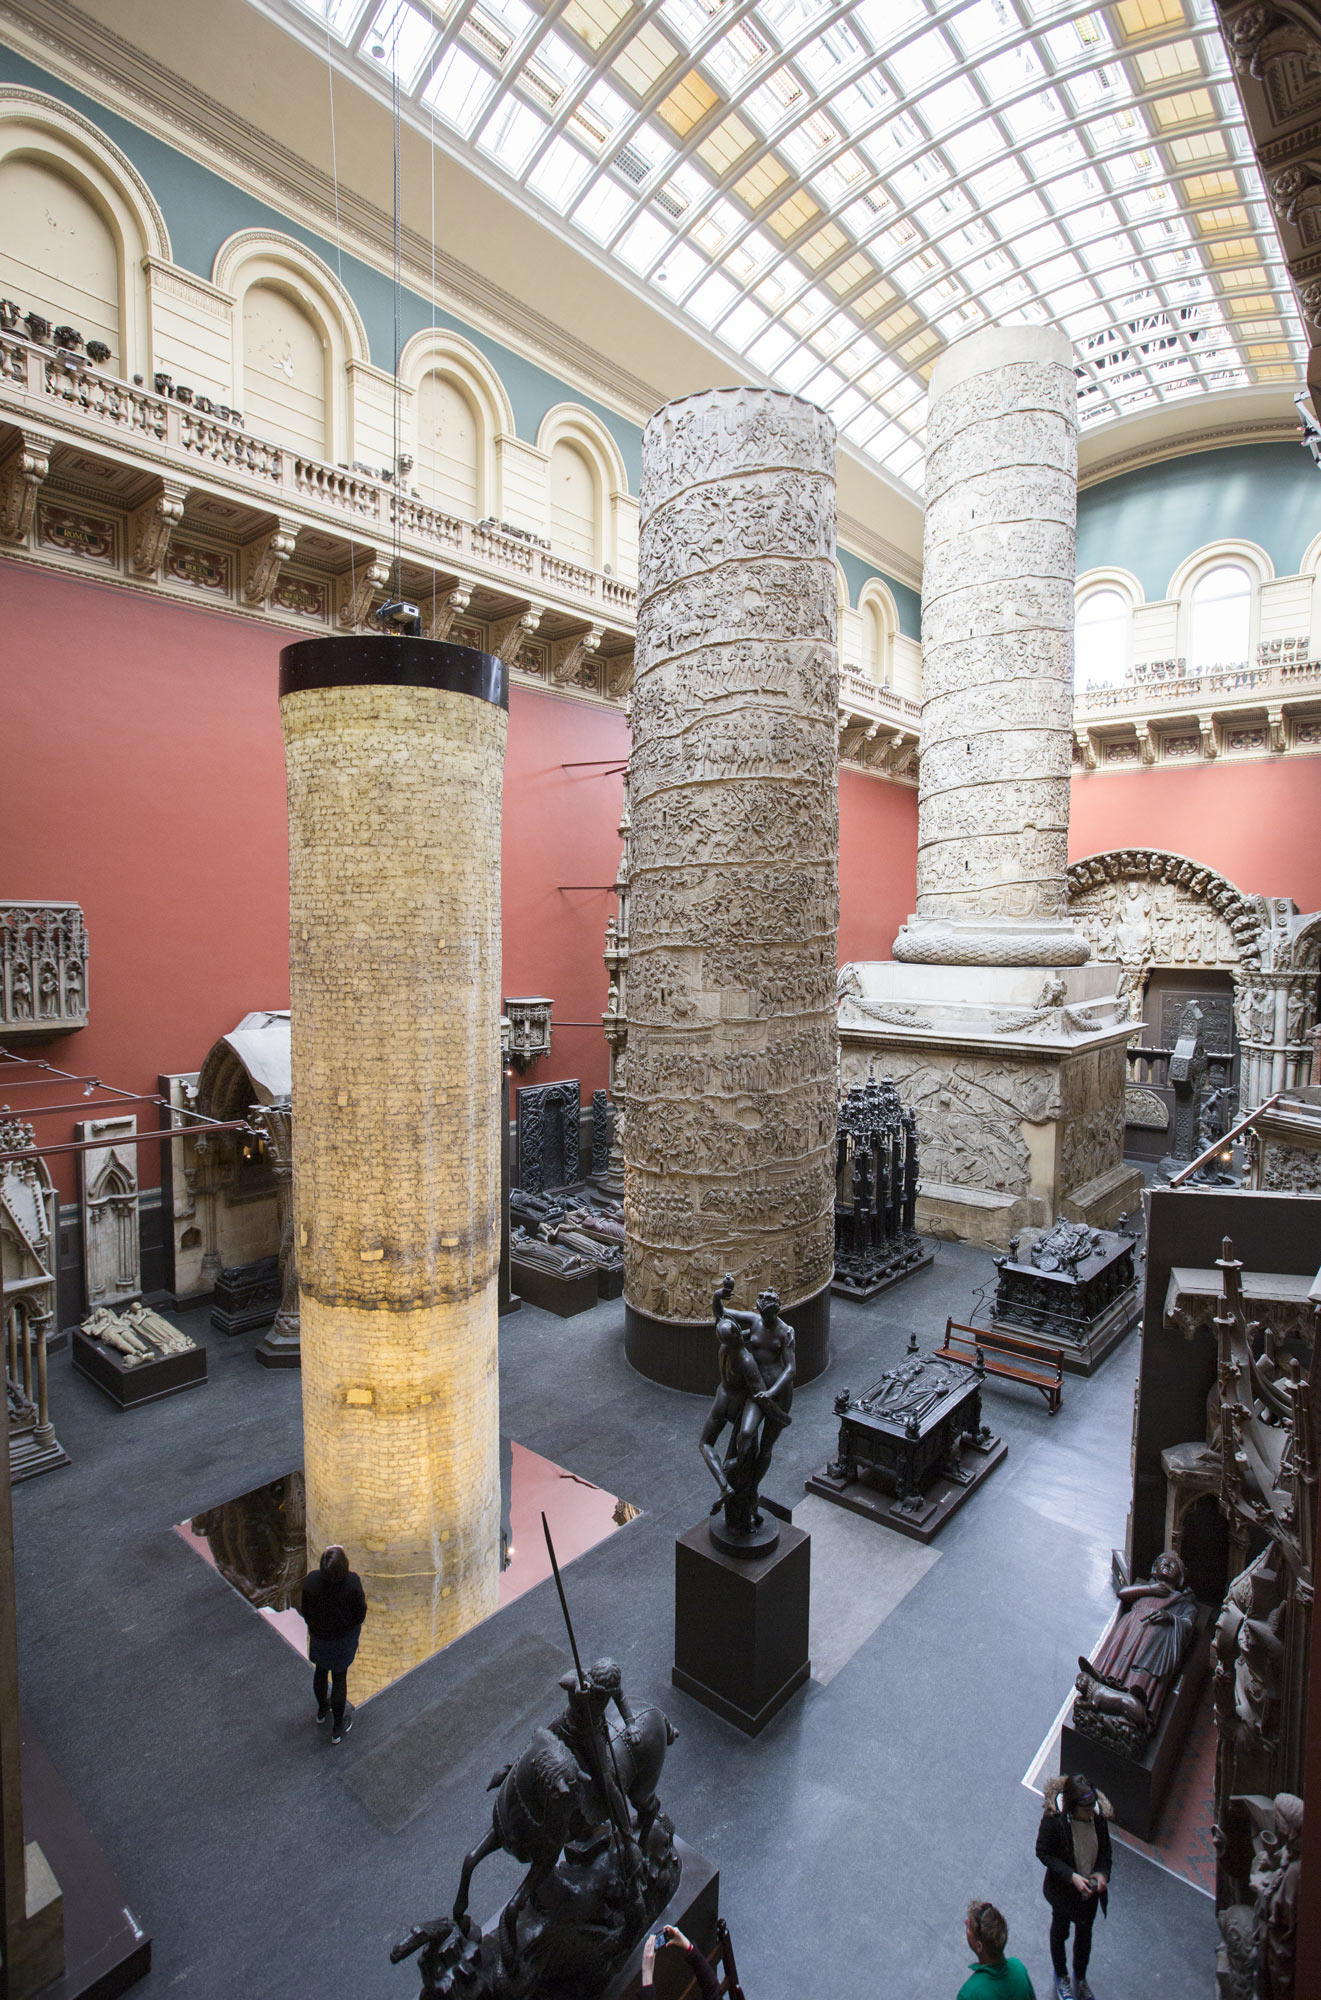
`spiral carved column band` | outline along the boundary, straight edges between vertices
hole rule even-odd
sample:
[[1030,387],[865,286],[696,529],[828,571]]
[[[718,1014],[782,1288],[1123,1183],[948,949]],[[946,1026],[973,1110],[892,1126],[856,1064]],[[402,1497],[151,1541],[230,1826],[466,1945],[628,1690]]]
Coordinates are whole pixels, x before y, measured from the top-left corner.
[[1070,792],[1077,461],[1076,386],[1069,340],[1055,328],[986,327],[949,349],[933,370],[929,406],[923,570],[923,699],[916,918],[900,932],[893,953],[900,960],[947,964],[1068,965],[1086,961],[1088,944],[1068,921],[1065,884]]
[[643,449],[640,600],[632,715],[626,1168],[626,1321],[629,1358],[651,1377],[696,1390],[714,1382],[711,1298],[725,1270],[736,1276],[735,1303],[750,1307],[759,1288],[775,1287],[798,1333],[800,1380],[825,1366],[833,1240],[837,892],[837,695],[834,427],[822,411],[790,394],[750,388],[706,392],[665,406],[648,424]]

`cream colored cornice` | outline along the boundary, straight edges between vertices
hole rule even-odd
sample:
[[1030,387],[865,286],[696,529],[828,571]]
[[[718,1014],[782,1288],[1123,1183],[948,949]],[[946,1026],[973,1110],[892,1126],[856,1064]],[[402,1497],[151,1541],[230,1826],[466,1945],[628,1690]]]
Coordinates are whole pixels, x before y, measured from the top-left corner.
[[1079,491],[1120,475],[1177,458],[1240,445],[1265,442],[1298,442],[1299,426],[1296,418],[1264,416],[1257,419],[1194,430],[1172,437],[1149,439],[1084,467],[1079,465]]
[[919,561],[855,516],[842,511],[838,515],[838,538],[846,549],[898,581],[920,592],[921,584],[921,566]]

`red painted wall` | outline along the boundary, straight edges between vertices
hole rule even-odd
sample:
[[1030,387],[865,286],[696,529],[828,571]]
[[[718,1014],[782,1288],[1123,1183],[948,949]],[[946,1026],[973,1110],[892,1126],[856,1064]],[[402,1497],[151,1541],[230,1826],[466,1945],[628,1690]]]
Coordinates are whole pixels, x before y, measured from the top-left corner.
[[1219,759],[1192,767],[1074,776],[1071,793],[1070,859],[1121,846],[1145,846],[1186,855],[1217,869],[1244,893],[1291,896],[1303,912],[1321,908],[1321,757],[1299,756],[1239,763]]
[[839,963],[890,958],[895,937],[915,906],[915,878],[917,843],[917,789],[843,767],[839,782],[840,851],[840,892]]

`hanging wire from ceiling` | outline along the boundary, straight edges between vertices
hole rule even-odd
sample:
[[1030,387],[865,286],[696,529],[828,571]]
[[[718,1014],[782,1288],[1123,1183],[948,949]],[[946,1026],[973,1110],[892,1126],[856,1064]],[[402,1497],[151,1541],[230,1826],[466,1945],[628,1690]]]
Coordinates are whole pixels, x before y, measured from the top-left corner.
[[399,37],[406,10],[400,5],[394,15],[391,57],[392,87],[391,98],[392,122],[393,379],[393,456],[392,513],[394,532],[394,560],[393,597],[396,602],[402,599],[402,521],[401,486],[403,478],[401,436],[401,383],[400,379],[402,303],[402,229],[401,204],[402,172],[401,141],[401,101]]
[[[338,172],[334,90],[333,84],[334,68],[329,9],[326,11],[326,51],[329,106],[329,125],[331,145],[337,275],[342,290],[344,285],[339,176]],[[351,601],[356,603],[356,543],[350,535],[350,579]]]

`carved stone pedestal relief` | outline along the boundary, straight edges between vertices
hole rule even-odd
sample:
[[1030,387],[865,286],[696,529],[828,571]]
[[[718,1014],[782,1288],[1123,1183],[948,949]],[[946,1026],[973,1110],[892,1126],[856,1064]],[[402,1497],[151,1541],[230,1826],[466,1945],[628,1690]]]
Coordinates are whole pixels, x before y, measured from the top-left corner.
[[841,1087],[888,1073],[916,1115],[922,1163],[917,1228],[1004,1248],[1023,1226],[1048,1227],[1062,1216],[1106,1228],[1138,1200],[1142,1178],[1122,1160],[1127,1007],[1116,995],[1117,968],[1088,965],[1088,941],[1069,919],[1066,894],[1076,494],[1075,398],[1070,344],[1053,330],[988,328],[949,349],[932,373],[924,560],[924,688],[917,911],[895,941],[895,960],[845,967],[840,976]]
[[83,1236],[85,1295],[88,1310],[135,1300],[141,1293],[141,1266],[136,1131],[136,1116],[76,1122],[77,1138],[103,1142],[78,1155],[80,1166],[80,1204]]
[[627,948],[626,1286],[628,1355],[645,1374],[695,1390],[715,1383],[710,1300],[725,1271],[734,1273],[736,1304],[749,1307],[758,1288],[774,1286],[797,1333],[800,1380],[825,1366],[828,1293],[833,1264],[834,1039],[832,1009],[837,920],[837,697],[834,428],[824,414],[794,396],[762,389],[716,390],[665,406],[647,427],[643,452],[641,605],[632,710]]

